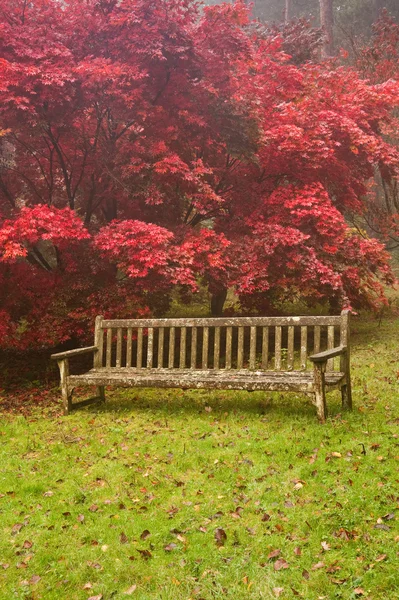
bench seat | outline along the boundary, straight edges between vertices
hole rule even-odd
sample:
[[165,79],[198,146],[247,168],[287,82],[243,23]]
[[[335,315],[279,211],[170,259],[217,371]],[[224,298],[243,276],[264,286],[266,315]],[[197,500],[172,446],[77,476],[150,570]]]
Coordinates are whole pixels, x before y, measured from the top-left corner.
[[[83,375],[69,375],[68,382],[71,386],[88,385],[102,386],[115,385],[126,387],[147,387],[193,389],[213,389],[281,391],[314,392],[314,372],[286,371],[275,372],[271,371],[233,371],[194,370],[188,369],[184,370],[156,369],[149,370],[143,369],[125,368],[108,370],[104,368],[91,370]],[[325,377],[325,385],[330,389],[338,388],[345,375],[343,372],[326,372]]]

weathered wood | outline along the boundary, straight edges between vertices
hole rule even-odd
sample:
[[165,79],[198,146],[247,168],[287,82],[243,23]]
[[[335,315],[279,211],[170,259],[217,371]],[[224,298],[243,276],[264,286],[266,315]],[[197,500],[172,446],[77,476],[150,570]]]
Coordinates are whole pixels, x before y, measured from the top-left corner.
[[69,414],[72,404],[72,396],[68,384],[69,370],[69,366],[68,359],[62,359],[58,360],[58,364],[60,373],[60,384],[62,396],[63,406],[63,411],[65,415]]
[[226,328],[226,352],[225,365],[225,369],[229,370],[232,366],[232,327],[230,326]]
[[130,326],[127,330],[126,352],[126,367],[129,368],[132,366],[132,329]]
[[143,350],[143,328],[139,326],[137,333],[137,355],[136,360],[137,368],[142,368]]
[[209,328],[204,326],[203,331],[203,336],[202,357],[202,369],[207,369],[208,367],[208,362],[209,340]]
[[320,352],[321,331],[321,330],[319,325],[315,325],[314,328],[314,345],[313,350],[315,354]]
[[186,334],[187,330],[186,327],[182,327],[180,333],[180,355],[179,368],[182,369],[185,367],[186,357]]
[[217,370],[219,369],[220,361],[220,327],[216,326],[218,327],[215,327],[214,350],[214,369]]
[[[83,375],[69,376],[69,383],[75,385],[118,385],[126,387],[154,387],[165,388],[169,387],[187,389],[225,389],[279,391],[299,391],[315,393],[313,372],[260,372],[241,371],[220,369],[215,374],[214,370],[202,371],[204,370],[178,369],[172,371],[168,369],[153,369],[153,371],[132,369],[128,372],[125,368],[118,371],[112,369],[108,371],[104,369],[97,372],[90,372]],[[342,373],[331,373],[325,375],[325,384],[328,389],[336,389],[344,377]]]
[[94,346],[99,350],[94,353],[93,366],[94,368],[98,368],[103,366],[104,332],[101,325],[103,318],[102,314],[96,317],[95,321],[94,342]]
[[164,328],[160,328],[158,334],[158,353],[157,362],[158,368],[162,368],[163,366],[164,343]]
[[266,370],[268,366],[269,341],[269,327],[265,326],[267,327],[263,327],[262,334],[262,363],[261,365],[263,370]]
[[301,326],[301,343],[300,362],[300,366],[302,370],[306,370],[307,364],[307,356],[308,352],[307,349],[307,345],[308,331],[306,326]]
[[238,327],[238,336],[237,357],[237,369],[241,369],[243,368],[244,348],[244,327]]
[[[59,362],[64,413],[68,414],[72,408],[83,406],[93,401],[105,399],[104,386],[112,386],[174,388],[258,390],[279,391],[299,391],[314,396],[319,419],[323,422],[326,417],[326,390],[341,389],[343,406],[351,408],[349,348],[349,313],[343,312],[340,317],[309,317],[209,319],[111,320],[104,321],[100,315],[95,321],[95,346],[53,355]],[[68,358],[89,352],[94,352],[94,368],[83,375],[70,375]],[[72,404],[72,388],[82,385],[96,386],[98,397]],[[256,370],[257,326],[262,326],[262,345],[261,370]],[[287,360],[285,370],[282,370],[282,326],[288,326]],[[295,369],[295,325],[301,329],[300,366]],[[271,325],[275,330],[275,354],[274,365],[269,365],[269,329]],[[170,323],[177,323],[180,330],[179,368],[175,368],[175,326]],[[236,368],[232,369],[233,328],[237,323],[238,329]],[[198,327],[203,327],[201,369],[197,368],[198,338]],[[137,329],[137,355],[136,366],[132,368],[132,348],[133,328]],[[245,328],[249,324],[249,363],[244,367]],[[187,328],[191,328],[191,348],[190,369],[186,365]],[[308,357],[308,327],[314,326],[313,356]],[[327,326],[327,350],[320,353],[321,327]],[[340,356],[340,371],[326,371],[327,366],[336,356]],[[169,337],[168,368],[164,367],[165,328]],[[334,348],[334,328],[338,321],[340,325],[340,347]],[[226,328],[224,359],[221,363],[221,326]],[[143,368],[143,329],[148,331],[146,347],[147,351],[145,368]],[[124,366],[123,332],[127,327],[126,360]],[[208,366],[208,353],[213,348],[213,369]],[[116,333],[115,365],[114,367],[112,346],[114,333]],[[156,369],[154,365],[154,345],[156,338],[158,343]],[[306,370],[308,358],[314,364],[312,371]],[[103,359],[105,331],[106,335],[105,368]],[[214,333],[209,332],[214,326]]]
[[[98,351],[94,353],[93,368],[102,368],[103,366],[104,337],[104,329],[100,326],[103,319],[103,315],[98,315],[95,320],[94,344],[98,350]],[[105,390],[104,386],[97,386],[96,389],[98,398],[103,402],[105,402]]]
[[101,402],[103,401],[102,397],[98,396],[97,396],[90,398],[71,404],[71,406],[70,410],[75,410],[82,407],[90,405],[97,402]]
[[281,356],[282,334],[282,327],[278,325],[275,329],[275,370],[280,371],[281,369]]
[[[328,326],[328,332],[327,349],[330,350],[334,348],[334,340],[335,330],[334,326]],[[326,371],[333,371],[334,369],[334,359],[330,358],[327,363]]]
[[251,325],[250,330],[250,344],[249,365],[249,369],[251,370],[255,370],[256,366],[256,327]]
[[332,325],[340,325],[341,321],[341,316],[288,316],[286,317],[229,317],[218,318],[214,317],[210,318],[205,317],[199,318],[174,318],[170,319],[166,318],[158,319],[115,319],[102,321],[102,327],[106,328],[110,327],[114,328],[141,327],[146,328],[151,327],[155,328],[160,327],[191,327],[195,326],[200,327],[206,326],[211,327],[246,326],[289,326],[308,325],[306,326],[319,325],[323,326]]
[[311,356],[308,358],[314,363],[326,363],[333,358],[340,355],[344,355],[347,351],[347,346],[340,346],[335,348],[330,349]]
[[91,347],[80,348],[54,354],[51,355],[51,359],[56,360],[61,360],[75,356],[90,353],[96,353],[98,350],[97,346],[89,346]]
[[169,369],[173,369],[174,365],[175,347],[175,327],[171,327],[169,331],[169,350],[168,363],[168,367]]
[[320,422],[324,423],[327,416],[326,396],[325,385],[325,363],[314,362],[314,376],[315,402],[317,411],[317,415]]
[[191,369],[195,369],[196,367],[197,351],[197,327],[193,327],[192,329],[191,346]]
[[287,358],[287,368],[289,371],[293,370],[294,366],[294,327],[289,325],[288,330],[288,337]]
[[106,345],[106,367],[109,368],[111,367],[112,351],[112,330],[111,328],[107,328]]
[[123,332],[122,328],[118,328],[117,332],[117,336],[116,357],[116,368],[120,368],[122,363],[122,340]]
[[154,329],[151,327],[148,328],[147,341],[147,368],[152,368],[153,364],[153,353],[154,333]]
[[352,394],[351,385],[350,362],[350,311],[345,310],[341,312],[342,323],[340,333],[340,344],[347,347],[347,350],[345,354],[341,356],[340,363],[340,371],[345,373],[345,385],[342,386],[341,390],[342,404],[343,408],[352,410]]

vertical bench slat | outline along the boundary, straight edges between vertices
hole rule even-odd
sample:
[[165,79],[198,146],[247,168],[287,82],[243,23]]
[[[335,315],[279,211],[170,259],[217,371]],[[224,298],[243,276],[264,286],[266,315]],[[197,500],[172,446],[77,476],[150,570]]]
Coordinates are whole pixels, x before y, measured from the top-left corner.
[[169,331],[169,349],[168,364],[168,368],[173,368],[174,366],[175,346],[175,327],[171,327]]
[[287,359],[287,369],[289,370],[293,370],[294,366],[294,326],[289,326],[288,329],[288,338]]
[[197,348],[197,327],[192,327],[191,348],[191,369],[195,369],[196,368]]
[[209,338],[209,326],[208,328],[207,326],[203,328],[203,337],[202,358],[202,369],[207,369],[208,367],[208,360]]
[[152,368],[153,364],[153,351],[154,333],[154,329],[151,327],[148,328],[147,349],[147,368]]
[[256,326],[251,326],[250,329],[250,350],[249,367],[251,370],[255,370],[256,356]]
[[275,329],[275,370],[281,370],[281,354],[282,334],[282,327],[280,326],[276,326]]
[[[332,326],[328,326],[328,332],[327,349],[331,349],[334,348],[334,334],[335,332],[333,324]],[[327,361],[326,371],[333,371],[334,369],[334,359],[331,359]]]
[[186,327],[182,327],[181,329],[180,342],[180,359],[179,366],[180,370],[185,368],[186,356]]
[[229,326],[226,329],[226,359],[225,368],[227,369],[231,369],[232,349],[232,328],[233,327]]
[[143,346],[143,328],[139,326],[137,334],[137,368],[140,369],[142,368],[142,364]]
[[107,347],[106,348],[106,368],[111,367],[112,346],[112,330],[111,328],[107,328],[107,334],[106,343]]
[[126,367],[129,368],[132,366],[132,329],[130,326],[127,330],[127,340],[126,345],[127,343],[126,350]]
[[244,327],[240,326],[239,328],[238,326],[238,338],[237,359],[237,369],[242,369],[243,367],[244,345]]
[[314,354],[319,353],[320,351],[320,347],[321,331],[320,326],[316,326],[318,325],[314,326],[314,346],[313,350]]
[[162,368],[163,366],[164,343],[164,329],[162,326],[158,331],[158,357],[157,362],[158,368]]
[[215,370],[219,369],[220,359],[220,327],[216,325],[215,329],[214,350],[214,362],[213,366]]
[[118,328],[117,331],[117,339],[116,360],[116,368],[121,368],[122,348],[122,336],[123,332],[122,328]]
[[101,326],[101,322],[103,318],[102,316],[96,316],[95,327],[94,345],[98,347],[98,352],[94,354],[94,365],[93,363],[94,368],[102,368],[103,366],[104,337],[104,331]]
[[262,369],[266,371],[268,364],[269,342],[269,328],[270,327],[267,326],[263,327],[262,336]]
[[307,364],[307,327],[302,325],[301,330],[301,346],[300,363],[301,369],[306,370]]

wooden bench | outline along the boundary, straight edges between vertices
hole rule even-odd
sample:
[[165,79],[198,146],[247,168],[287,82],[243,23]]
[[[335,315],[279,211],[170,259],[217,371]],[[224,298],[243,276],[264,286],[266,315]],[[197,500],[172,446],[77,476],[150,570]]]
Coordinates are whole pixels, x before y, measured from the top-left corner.
[[[343,311],[340,316],[263,317],[111,320],[98,316],[95,323],[94,346],[53,354],[52,358],[58,361],[61,378],[61,387],[65,415],[72,409],[105,399],[104,386],[249,390],[304,392],[310,396],[317,409],[318,418],[324,423],[327,413],[325,393],[336,388],[341,390],[343,406],[350,409],[352,405],[351,396],[349,339],[349,311]],[[84,374],[72,375],[69,371],[69,359],[87,353],[94,353],[94,367]],[[97,386],[96,397],[72,404],[73,388],[83,385]]]

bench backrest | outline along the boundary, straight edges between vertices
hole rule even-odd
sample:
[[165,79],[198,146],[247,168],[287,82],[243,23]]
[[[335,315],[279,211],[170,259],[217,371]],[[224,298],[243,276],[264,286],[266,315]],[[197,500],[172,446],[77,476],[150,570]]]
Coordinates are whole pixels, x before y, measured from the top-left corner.
[[[248,317],[218,318],[142,319],[104,319],[100,316],[96,318],[95,344],[100,350],[95,356],[94,366],[98,368],[176,369],[231,370],[303,371],[313,368],[308,356],[321,351],[349,343],[349,311],[343,311],[340,316]],[[327,366],[327,370],[342,370],[342,361],[331,359]]]

